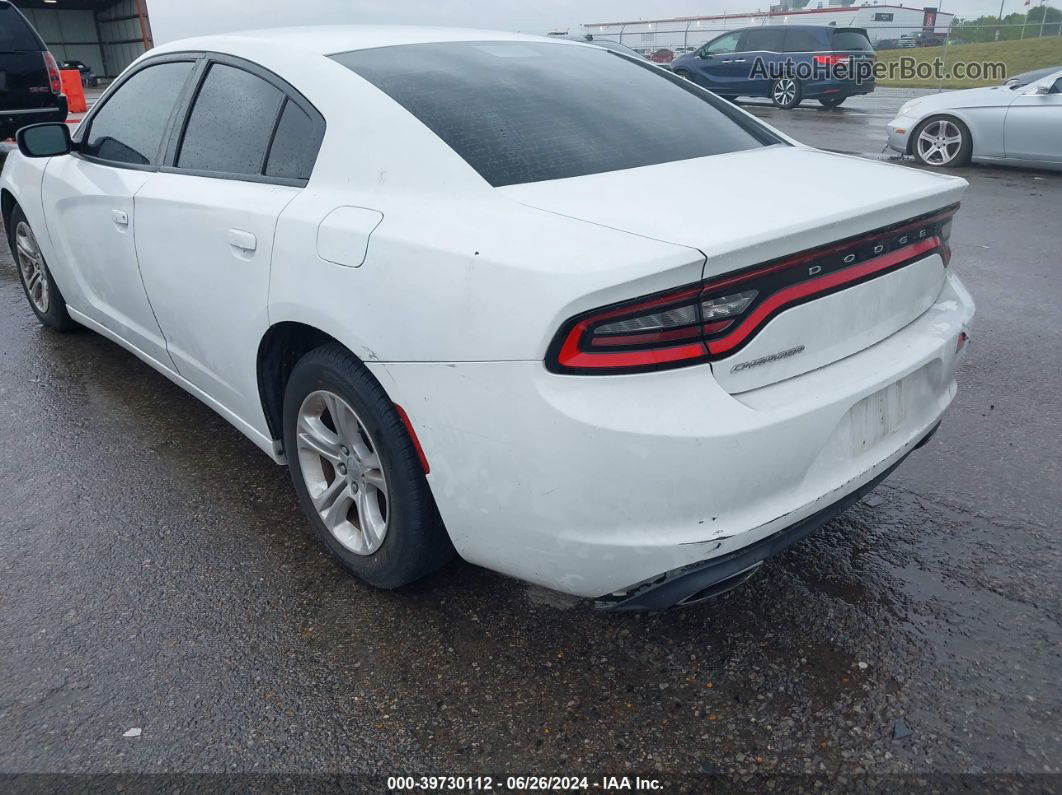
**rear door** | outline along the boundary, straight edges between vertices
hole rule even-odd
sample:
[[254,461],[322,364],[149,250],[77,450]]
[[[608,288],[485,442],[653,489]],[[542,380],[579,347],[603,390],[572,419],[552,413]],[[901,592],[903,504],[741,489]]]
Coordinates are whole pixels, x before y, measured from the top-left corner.
[[769,96],[772,81],[770,76],[771,65],[783,59],[783,30],[778,28],[765,28],[747,30],[742,43],[743,51],[742,56],[746,61],[744,72],[745,80],[741,88],[743,94],[749,96]]
[[80,151],[70,156],[54,158],[48,163],[42,185],[42,200],[49,233],[60,254],[55,267],[60,270],[68,304],[158,361],[170,365],[160,329],[146,295],[137,263],[133,234],[136,219],[133,197],[156,172],[171,120],[180,102],[196,63],[192,58],[168,58],[152,61],[137,69],[109,92],[79,133]]
[[18,9],[7,2],[0,2],[0,110],[4,111],[48,107],[54,106],[56,102],[52,89],[44,54],[45,45]]
[[267,301],[274,231],[281,213],[308,181],[323,133],[324,122],[315,109],[292,88],[268,72],[246,62],[217,55],[205,63],[183,125],[175,128],[165,166],[136,194],[136,248],[142,275],[171,355],[182,376],[243,419],[261,415],[256,368],[258,345],[268,326]]

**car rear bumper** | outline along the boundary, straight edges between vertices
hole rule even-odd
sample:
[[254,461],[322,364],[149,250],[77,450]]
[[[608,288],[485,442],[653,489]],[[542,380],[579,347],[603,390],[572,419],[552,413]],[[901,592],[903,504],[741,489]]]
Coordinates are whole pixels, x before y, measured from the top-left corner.
[[832,81],[810,83],[804,85],[804,95],[809,98],[815,98],[823,96],[852,96],[869,94],[875,90],[875,83],[871,81],[862,82],[850,81],[840,82]]
[[[741,584],[754,574],[764,562],[788,549],[840,515],[883,481],[904,461],[909,452],[875,478],[810,516],[748,546],[728,554],[666,573],[627,592],[612,595],[597,602],[599,608],[615,612],[659,611],[681,606],[689,606],[716,597]],[[938,422],[915,447],[921,447],[933,436],[939,427]]]
[[0,128],[13,132],[25,126],[33,124],[51,122],[65,122],[68,116],[68,107],[67,98],[63,95],[59,95],[59,102],[56,106],[26,109],[8,109],[0,110]]
[[[465,560],[554,589],[615,605],[686,568],[726,560],[816,516],[880,479],[931,432],[956,394],[955,373],[975,307],[955,275],[948,275],[936,303],[914,322],[867,349],[817,370],[740,394],[726,393],[705,365],[654,373],[612,376],[551,375],[540,362],[366,363],[411,419],[431,468],[428,480],[454,545]],[[716,569],[711,576],[727,578],[732,572]]]

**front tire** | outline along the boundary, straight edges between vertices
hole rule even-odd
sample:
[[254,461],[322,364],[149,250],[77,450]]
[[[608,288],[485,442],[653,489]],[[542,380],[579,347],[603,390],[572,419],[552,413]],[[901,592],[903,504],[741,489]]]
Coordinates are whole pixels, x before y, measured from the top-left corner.
[[972,138],[968,128],[959,120],[949,116],[935,116],[925,120],[912,133],[912,153],[916,161],[924,165],[948,168],[959,167],[967,164],[970,160],[972,152]]
[[40,250],[32,229],[21,208],[16,205],[13,209],[8,224],[8,241],[24,292],[32,310],[42,325],[63,332],[74,330],[79,326],[69,315],[64,298],[50,271]]
[[791,109],[799,105],[802,100],[802,88],[800,82],[796,78],[788,77],[782,77],[775,81],[771,89],[771,99],[774,105],[782,109]]
[[285,391],[283,415],[284,445],[296,494],[319,539],[344,569],[377,588],[393,589],[406,585],[445,565],[455,554],[432,497],[418,454],[395,406],[366,367],[344,347],[332,343],[309,352],[296,364]]
[[691,78],[690,73],[683,69],[678,69],[673,71],[674,74],[679,77],[686,80],[690,80]]

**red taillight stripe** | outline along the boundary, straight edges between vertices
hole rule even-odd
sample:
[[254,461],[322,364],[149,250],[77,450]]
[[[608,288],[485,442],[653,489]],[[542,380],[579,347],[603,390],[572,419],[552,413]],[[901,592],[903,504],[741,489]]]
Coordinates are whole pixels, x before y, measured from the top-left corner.
[[[936,251],[948,265],[947,231],[957,206],[869,232],[705,281],[587,312],[572,318],[559,330],[546,354],[546,367],[552,372],[596,374],[640,372],[694,364],[732,355],[778,313],[794,305],[902,267]],[[760,299],[748,308],[749,315],[676,328],[663,327],[667,320],[648,316],[683,307],[702,315],[704,301],[752,287]],[[655,330],[610,333],[602,329],[609,321],[644,317]],[[899,248],[877,256],[873,254],[898,244]],[[693,340],[697,330],[705,336]]]
[[700,341],[684,345],[655,349],[620,352],[613,352],[596,354],[579,351],[574,338],[570,336],[561,352],[559,362],[566,367],[575,368],[611,367],[615,368],[651,366],[703,357],[708,354],[704,343]]
[[[848,251],[853,247],[853,240],[829,245],[789,257],[770,265],[759,267],[731,276],[711,280],[704,285],[714,293],[720,290],[780,271],[789,269],[801,264],[814,261],[833,254]],[[954,212],[944,212],[925,219],[900,226],[890,231],[890,235],[897,235],[903,232],[932,224],[954,215]],[[875,234],[867,234],[863,239],[873,239]]]
[[788,305],[861,279],[897,265],[914,257],[934,251],[941,245],[939,238],[934,236],[851,267],[830,273],[824,276],[796,284],[771,295],[753,310],[734,331],[724,337],[708,342],[712,355],[723,355],[737,347],[770,316]]

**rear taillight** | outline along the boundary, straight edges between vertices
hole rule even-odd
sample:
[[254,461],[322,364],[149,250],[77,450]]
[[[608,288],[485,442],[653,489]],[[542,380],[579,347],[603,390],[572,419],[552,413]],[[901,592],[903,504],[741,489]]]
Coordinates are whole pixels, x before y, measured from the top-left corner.
[[57,95],[62,93],[62,89],[61,78],[56,60],[50,51],[44,51],[43,55],[52,93]]
[[851,55],[841,55],[831,54],[829,55],[813,55],[813,61],[817,66],[831,67],[835,67],[839,65],[848,65],[851,59]]
[[940,254],[946,268],[950,262],[951,257],[950,238],[952,226],[952,219],[950,216],[939,224],[938,234],[941,241]]
[[950,255],[948,240],[956,205],[946,210],[695,284],[604,307],[573,317],[559,330],[547,354],[546,365],[551,372],[578,374],[630,373],[673,368],[730,356],[751,340],[773,317],[790,307],[883,275],[937,252],[947,265]]

